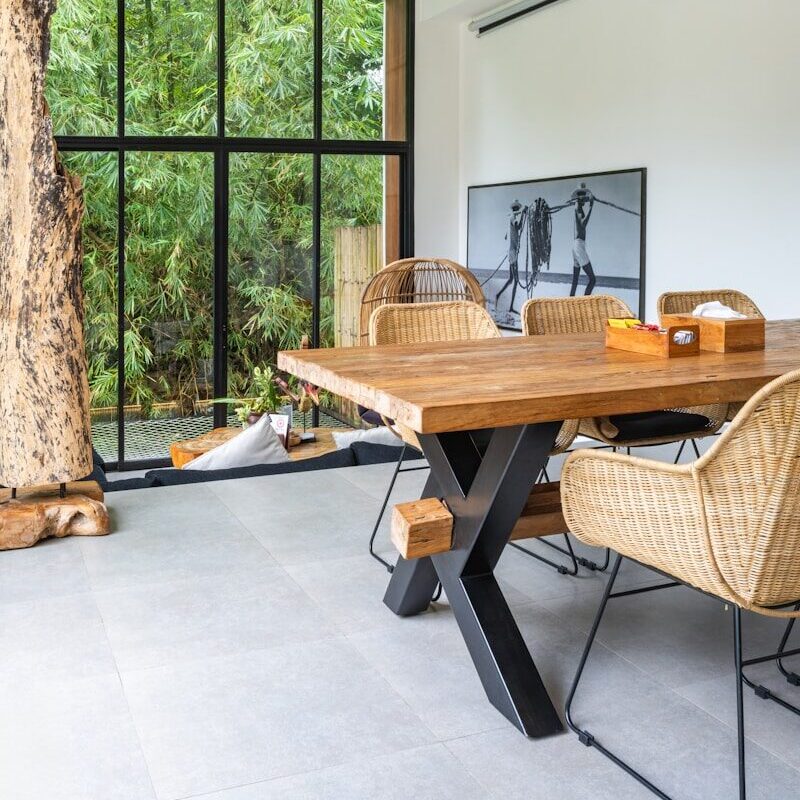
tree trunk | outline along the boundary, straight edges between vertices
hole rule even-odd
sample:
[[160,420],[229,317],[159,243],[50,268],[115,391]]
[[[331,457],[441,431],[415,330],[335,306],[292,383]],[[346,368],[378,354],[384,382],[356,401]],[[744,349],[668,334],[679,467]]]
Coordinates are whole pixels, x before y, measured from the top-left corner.
[[0,484],[18,487],[74,480],[87,475],[92,469],[88,384],[83,329],[82,254],[80,233],[83,208],[80,180],[68,175],[58,159],[51,123],[43,92],[49,49],[49,24],[56,0],[0,0]]

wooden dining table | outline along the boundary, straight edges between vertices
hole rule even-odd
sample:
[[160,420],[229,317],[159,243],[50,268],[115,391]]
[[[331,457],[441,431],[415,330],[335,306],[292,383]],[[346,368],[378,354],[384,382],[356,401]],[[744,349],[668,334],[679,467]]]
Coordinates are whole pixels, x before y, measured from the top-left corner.
[[441,497],[454,516],[453,545],[449,552],[412,560],[398,559],[383,601],[400,617],[418,614],[426,610],[440,581],[490,702],[527,736],[538,738],[559,732],[563,727],[493,572],[527,501],[533,483],[546,462],[562,420],[745,400],[770,380],[800,367],[800,320],[767,322],[765,350],[726,354],[703,351],[692,357],[664,358],[605,348],[603,335],[538,336],[411,345],[316,349],[279,353],[278,367],[304,380],[374,410],[415,430],[431,469],[422,497]]

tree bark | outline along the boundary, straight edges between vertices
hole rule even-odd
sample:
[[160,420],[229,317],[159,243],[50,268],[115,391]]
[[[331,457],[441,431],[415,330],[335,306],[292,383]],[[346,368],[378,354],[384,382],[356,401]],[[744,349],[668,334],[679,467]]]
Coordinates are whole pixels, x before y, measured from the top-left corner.
[[0,0],[0,484],[18,487],[75,480],[92,472],[88,377],[84,345],[81,228],[83,201],[80,180],[67,174],[59,160],[43,89],[49,50],[49,26],[56,0]]

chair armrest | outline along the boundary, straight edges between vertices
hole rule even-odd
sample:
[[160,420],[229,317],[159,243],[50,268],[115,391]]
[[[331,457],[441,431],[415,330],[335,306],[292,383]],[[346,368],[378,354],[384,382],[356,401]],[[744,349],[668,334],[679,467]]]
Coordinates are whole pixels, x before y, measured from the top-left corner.
[[692,465],[676,466],[629,456],[585,449],[574,452],[566,461],[561,476],[562,505],[564,517],[571,532],[586,544],[610,548],[623,555],[667,573],[696,587],[725,598],[729,592],[717,568],[708,535],[700,488]]

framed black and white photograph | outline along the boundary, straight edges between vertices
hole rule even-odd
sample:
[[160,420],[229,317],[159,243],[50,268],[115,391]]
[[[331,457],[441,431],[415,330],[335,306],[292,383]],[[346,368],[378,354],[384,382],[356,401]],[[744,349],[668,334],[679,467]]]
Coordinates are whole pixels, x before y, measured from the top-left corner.
[[641,316],[644,303],[645,252],[646,168],[468,187],[468,224],[467,265],[481,283],[490,313],[500,327],[520,331],[520,310],[526,300],[533,297],[608,294],[617,296]]

